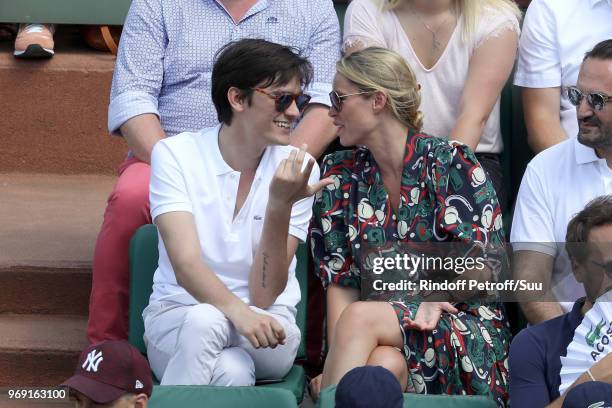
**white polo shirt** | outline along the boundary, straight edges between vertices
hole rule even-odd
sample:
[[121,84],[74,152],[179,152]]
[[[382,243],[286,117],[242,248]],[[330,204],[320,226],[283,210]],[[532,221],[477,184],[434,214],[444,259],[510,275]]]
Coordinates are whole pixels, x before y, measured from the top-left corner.
[[[576,85],[579,71],[585,53],[601,41],[612,38],[612,0],[533,0],[530,4],[525,16],[519,48],[518,63],[514,78],[514,85],[530,88],[544,88]],[[575,109],[562,92],[560,110],[562,126],[569,137],[576,137],[578,129]]]
[[564,243],[568,224],[572,217],[582,210],[588,202],[597,197],[612,193],[612,171],[608,166],[605,159],[598,158],[593,149],[579,143],[577,138],[572,138],[540,152],[528,165],[522,180],[517,198],[511,230],[511,240],[514,250],[521,249],[535,250],[555,257],[553,276],[553,293],[563,304],[565,310],[569,311],[574,300],[585,295],[583,286],[575,280],[565,249],[561,252],[559,243]]
[[[218,142],[220,125],[193,133],[184,133],[159,141],[153,149],[151,161],[150,199],[152,219],[168,212],[183,211],[192,213],[195,220],[203,261],[211,268],[230,291],[249,304],[248,278],[261,236],[268,199],[270,183],[279,163],[295,148],[288,146],[270,146],[266,148],[256,172],[250,192],[238,215],[232,221],[240,176],[240,172],[233,170],[222,158]],[[162,300],[188,304],[199,303],[178,284],[160,235],[159,240],[159,266],[155,273],[151,302]],[[288,233],[305,242],[312,211],[313,198],[309,197],[293,205]],[[295,305],[300,301],[300,289],[295,275],[296,257],[289,266],[287,287],[273,304],[287,307],[295,315]],[[319,167],[315,164],[310,176],[310,185],[319,180]]]

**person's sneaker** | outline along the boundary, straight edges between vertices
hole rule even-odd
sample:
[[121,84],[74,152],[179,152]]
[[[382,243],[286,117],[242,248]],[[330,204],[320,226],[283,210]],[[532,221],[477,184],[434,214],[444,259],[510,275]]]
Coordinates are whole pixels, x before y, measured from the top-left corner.
[[54,47],[53,34],[56,27],[52,24],[43,24],[32,23],[28,24],[20,24],[14,47],[14,56],[18,58],[48,58],[54,56]]

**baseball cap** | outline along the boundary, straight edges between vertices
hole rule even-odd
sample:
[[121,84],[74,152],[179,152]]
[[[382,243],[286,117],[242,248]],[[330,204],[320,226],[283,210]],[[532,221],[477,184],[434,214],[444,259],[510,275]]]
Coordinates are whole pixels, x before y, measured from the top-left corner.
[[568,392],[563,403],[562,408],[603,408],[612,407],[612,384],[599,381],[590,381],[577,385]]
[[143,393],[150,397],[153,389],[152,378],[149,363],[141,353],[125,340],[110,340],[88,346],[81,354],[74,375],[60,385],[79,391],[96,403],[104,404],[111,402],[128,393],[138,394]]
[[380,366],[362,366],[350,370],[340,381],[336,389],[335,396],[335,403],[337,408],[399,408],[403,407],[403,395],[400,383],[390,371]]

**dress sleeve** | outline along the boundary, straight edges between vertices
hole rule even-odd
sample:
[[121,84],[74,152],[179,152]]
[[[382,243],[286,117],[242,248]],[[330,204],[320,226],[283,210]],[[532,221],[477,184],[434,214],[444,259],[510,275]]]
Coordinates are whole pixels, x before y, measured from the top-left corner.
[[477,48],[489,39],[499,36],[503,32],[507,30],[514,31],[518,36],[520,33],[520,27],[518,19],[510,10],[500,9],[489,6],[486,6],[482,12],[482,16],[477,26],[475,36],[475,43],[474,48]]
[[319,276],[325,288],[330,283],[356,288],[360,288],[360,277],[358,269],[354,264],[350,241],[350,229],[346,222],[347,212],[350,211],[347,197],[350,184],[350,171],[345,165],[349,160],[345,152],[339,152],[326,156],[323,161],[322,178],[331,177],[335,182],[324,188],[316,194],[313,210],[313,217],[310,228],[311,246],[315,273]]
[[436,234],[445,241],[460,241],[467,244],[478,243],[484,246],[492,245],[496,247],[503,244],[504,238],[502,219],[502,213],[495,190],[485,171],[470,148],[457,142],[451,142],[438,147],[431,163],[430,174],[436,201]]
[[344,27],[343,50],[358,44],[364,47],[375,46],[386,47],[386,43],[384,37],[382,29],[382,15],[376,4],[374,4],[374,0],[353,0],[348,6],[344,20]]

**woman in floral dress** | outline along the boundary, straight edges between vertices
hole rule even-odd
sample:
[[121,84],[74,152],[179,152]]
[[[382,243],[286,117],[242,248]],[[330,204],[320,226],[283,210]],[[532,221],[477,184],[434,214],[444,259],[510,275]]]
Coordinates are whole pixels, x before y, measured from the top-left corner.
[[[326,187],[316,198],[311,233],[311,243],[316,269],[327,289],[329,352],[321,381],[322,387],[338,383],[341,377],[352,368],[364,365],[381,365],[392,371],[406,390],[419,393],[489,395],[501,407],[506,406],[508,396],[507,359],[510,336],[509,326],[499,303],[488,303],[458,292],[413,294],[406,292],[381,301],[364,301],[363,281],[370,248],[385,248],[396,243],[460,242],[467,248],[502,247],[503,241],[502,218],[495,191],[471,149],[464,145],[421,133],[420,88],[411,69],[399,55],[383,48],[372,47],[353,53],[339,61],[332,91],[330,115],[334,119],[341,145],[358,147],[328,155],[323,162],[323,177],[331,177],[335,183]],[[492,279],[483,271],[476,279],[482,281]]]

